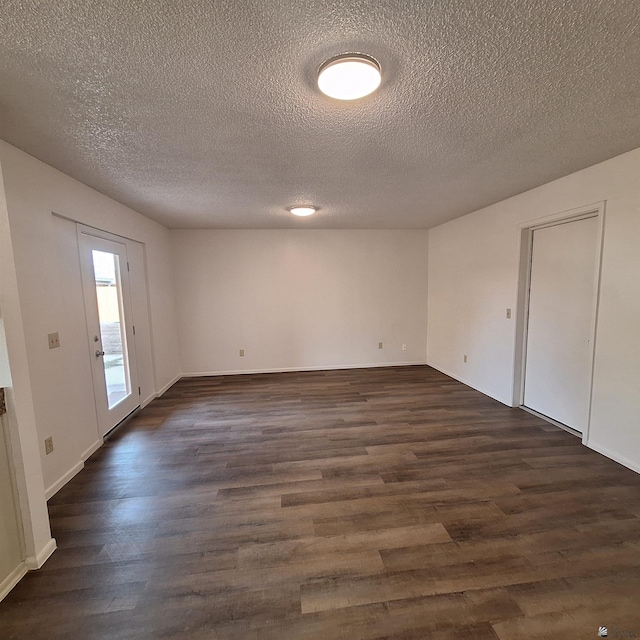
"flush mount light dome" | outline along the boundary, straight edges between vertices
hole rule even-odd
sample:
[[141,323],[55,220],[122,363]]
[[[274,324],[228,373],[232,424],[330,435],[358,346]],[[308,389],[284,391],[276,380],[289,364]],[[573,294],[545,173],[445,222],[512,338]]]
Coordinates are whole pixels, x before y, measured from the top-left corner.
[[362,54],[343,54],[330,59],[320,67],[318,78],[318,87],[327,96],[341,100],[354,100],[368,95],[377,89],[381,81],[381,72],[379,63],[372,57]]
[[291,213],[297,216],[304,217],[309,216],[315,213],[317,209],[311,206],[294,206],[289,209]]

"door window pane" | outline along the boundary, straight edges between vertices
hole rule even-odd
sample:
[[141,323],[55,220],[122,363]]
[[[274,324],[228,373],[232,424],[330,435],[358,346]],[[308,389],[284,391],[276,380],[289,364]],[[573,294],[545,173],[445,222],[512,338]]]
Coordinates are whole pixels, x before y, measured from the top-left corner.
[[100,328],[102,349],[104,352],[103,361],[109,410],[131,394],[129,367],[127,359],[126,338],[123,312],[119,257],[117,254],[102,251],[92,250],[92,252]]

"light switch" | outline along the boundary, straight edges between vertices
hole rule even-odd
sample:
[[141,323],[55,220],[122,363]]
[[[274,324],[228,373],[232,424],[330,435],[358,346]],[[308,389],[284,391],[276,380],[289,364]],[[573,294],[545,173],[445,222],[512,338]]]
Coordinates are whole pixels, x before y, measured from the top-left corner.
[[54,333],[48,334],[48,339],[49,349],[59,348],[60,346],[59,335],[57,331],[56,333]]

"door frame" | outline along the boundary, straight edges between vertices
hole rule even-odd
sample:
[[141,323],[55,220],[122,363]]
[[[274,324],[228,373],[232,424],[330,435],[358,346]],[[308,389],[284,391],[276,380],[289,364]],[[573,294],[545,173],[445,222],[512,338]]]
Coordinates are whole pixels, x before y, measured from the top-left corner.
[[590,351],[589,356],[590,378],[587,420],[582,436],[582,444],[587,444],[589,435],[593,389],[593,381],[600,287],[606,200],[520,223],[520,256],[516,321],[516,340],[514,354],[514,377],[512,405],[533,413],[575,435],[577,433],[562,424],[523,406],[529,310],[529,297],[531,277],[533,238],[535,230],[541,229],[593,217],[597,218],[598,224],[590,336]]
[[[135,387],[138,386],[137,406],[130,411],[120,420],[103,433],[102,422],[102,413],[97,395],[93,359],[91,363],[92,371],[94,402],[99,439],[103,440],[117,427],[127,421],[131,415],[141,408],[141,400],[138,373],[138,361],[136,339],[135,320],[129,278],[127,278],[128,286],[123,288],[122,295],[125,306],[125,325],[127,333],[127,346],[130,375],[135,375],[135,384],[132,378],[132,395],[136,396]],[[107,232],[76,222],[76,231],[78,242],[78,255],[81,266],[82,262],[82,235],[123,245],[127,249],[127,238]],[[91,336],[94,332],[90,329],[86,307],[87,302],[85,288],[84,275],[80,266],[83,294],[83,298],[85,306],[85,320],[87,345],[91,345]],[[90,358],[93,351],[89,347]],[[129,263],[127,254],[127,273]]]

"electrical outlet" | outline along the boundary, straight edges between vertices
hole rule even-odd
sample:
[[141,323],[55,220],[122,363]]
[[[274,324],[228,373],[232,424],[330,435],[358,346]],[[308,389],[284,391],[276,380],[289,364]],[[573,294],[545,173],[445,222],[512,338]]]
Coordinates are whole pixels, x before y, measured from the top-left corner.
[[54,333],[48,334],[48,339],[49,349],[52,349],[60,347],[59,335],[57,331]]
[[402,351],[406,351],[407,349],[407,345],[403,343],[402,346]]
[[506,317],[507,319],[511,319],[511,310],[512,309],[508,308],[506,310]]
[[379,342],[378,345],[378,349],[381,349],[379,350],[383,349],[383,342]]
[[468,355],[464,354],[463,359],[464,363],[467,363],[467,356]]
[[53,437],[49,437],[45,439],[45,454],[48,455],[52,453],[54,449],[53,441]]
[[245,355],[245,351],[244,349],[240,349],[239,351],[239,355],[240,357],[244,357]]

